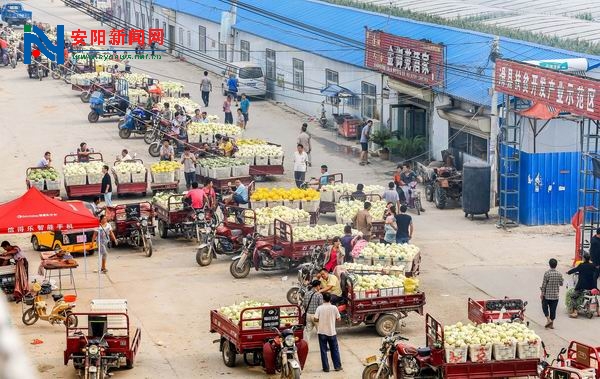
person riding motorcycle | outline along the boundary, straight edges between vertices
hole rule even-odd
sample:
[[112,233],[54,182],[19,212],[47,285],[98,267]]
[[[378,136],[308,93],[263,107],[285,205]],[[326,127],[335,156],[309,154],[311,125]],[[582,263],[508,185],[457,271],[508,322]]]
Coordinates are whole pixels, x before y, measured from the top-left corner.
[[4,54],[8,54],[8,43],[5,39],[1,38],[0,39],[0,59],[3,59],[4,55]]
[[583,256],[584,261],[574,268],[573,268],[566,273],[570,275],[576,273],[578,274],[578,280],[573,294],[571,297],[573,306],[570,310],[571,314],[568,316],[572,318],[577,318],[578,314],[576,306],[580,297],[583,296],[584,291],[592,290],[597,287],[595,272],[596,274],[596,267],[590,262],[591,258],[589,254],[585,253]]

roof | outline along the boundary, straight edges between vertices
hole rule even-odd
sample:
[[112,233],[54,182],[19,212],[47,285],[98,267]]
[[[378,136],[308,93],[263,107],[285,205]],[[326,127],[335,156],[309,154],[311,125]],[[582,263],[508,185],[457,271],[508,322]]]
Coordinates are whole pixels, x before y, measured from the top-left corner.
[[[364,46],[365,27],[382,30],[388,33],[415,39],[427,39],[435,43],[446,44],[447,79],[445,88],[436,88],[436,90],[473,103],[488,106],[491,101],[489,91],[491,84],[491,62],[488,60],[493,39],[492,35],[379,14],[358,9],[338,6],[311,0],[289,0],[283,1],[261,0],[241,0],[239,4],[259,8],[255,12],[239,6],[235,28],[294,48],[359,67],[364,67]],[[501,37],[500,48],[503,58],[512,59],[518,61],[575,58],[587,58],[590,65],[600,64],[600,57],[582,54]],[[156,5],[193,15],[220,24],[220,12],[229,10],[228,2],[223,0],[155,0]],[[336,35],[320,34],[300,29],[295,23],[300,23],[308,29],[323,29]],[[278,17],[267,17],[263,12],[271,12]],[[286,22],[286,17],[294,22]]]

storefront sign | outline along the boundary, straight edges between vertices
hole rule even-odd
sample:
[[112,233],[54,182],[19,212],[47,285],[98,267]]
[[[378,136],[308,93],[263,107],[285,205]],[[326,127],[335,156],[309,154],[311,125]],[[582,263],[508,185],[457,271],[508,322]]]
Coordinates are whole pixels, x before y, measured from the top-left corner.
[[365,42],[365,66],[384,73],[392,77],[414,83],[439,86],[444,84],[445,75],[444,46],[393,35],[378,31],[367,30]]
[[544,103],[553,107],[562,112],[569,112],[576,115],[583,116],[596,120],[600,120],[600,102],[596,99],[600,97],[600,81],[589,79],[526,64],[499,59],[496,63],[495,78],[497,91],[522,98]]

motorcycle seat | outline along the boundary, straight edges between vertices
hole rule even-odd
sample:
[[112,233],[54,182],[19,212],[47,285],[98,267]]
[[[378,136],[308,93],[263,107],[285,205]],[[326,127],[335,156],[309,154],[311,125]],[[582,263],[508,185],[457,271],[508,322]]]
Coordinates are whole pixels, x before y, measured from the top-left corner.
[[63,295],[61,294],[52,294],[52,297],[55,302],[56,302],[63,298]]
[[431,348],[427,347],[419,347],[421,348],[417,348],[417,352],[418,356],[423,357],[427,357],[431,355]]
[[243,231],[239,229],[233,229],[232,228],[231,233],[233,237],[238,237],[243,234]]
[[272,250],[275,251],[281,251],[283,250],[283,246],[279,245],[273,245]]

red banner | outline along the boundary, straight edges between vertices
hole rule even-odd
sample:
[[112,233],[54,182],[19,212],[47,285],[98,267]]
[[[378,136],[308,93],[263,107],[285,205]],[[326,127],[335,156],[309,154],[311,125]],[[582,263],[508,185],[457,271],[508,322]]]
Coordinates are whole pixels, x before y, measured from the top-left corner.
[[444,46],[393,35],[378,31],[367,30],[365,40],[365,66],[376,70],[395,78],[423,85],[444,85],[445,73]]
[[596,95],[600,96],[600,81],[576,76],[553,70],[522,63],[498,59],[496,63],[495,78],[497,91],[518,97],[544,103],[562,112],[569,112],[575,115],[587,117],[596,120],[600,120],[600,104],[596,104]]

